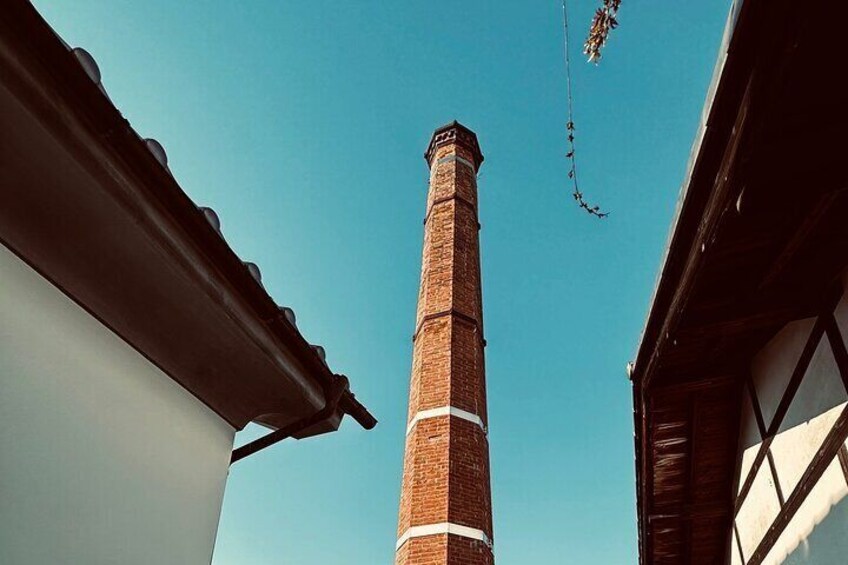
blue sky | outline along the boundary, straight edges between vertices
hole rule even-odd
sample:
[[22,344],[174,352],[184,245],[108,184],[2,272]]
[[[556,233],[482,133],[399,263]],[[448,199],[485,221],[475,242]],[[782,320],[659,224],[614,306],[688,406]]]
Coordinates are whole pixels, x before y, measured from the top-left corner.
[[407,396],[428,172],[422,154],[434,128],[455,118],[477,131],[485,158],[479,185],[496,560],[500,565],[532,563],[633,563],[637,562],[631,395],[623,368],[636,349],[729,5],[729,0],[626,2],[599,67],[584,63],[578,52],[597,1],[570,2],[579,167],[583,192],[613,212],[603,223],[578,210],[569,196],[564,125],[567,120],[559,0],[515,2],[368,2],[35,0],[37,8],[70,45],[86,47],[98,61],[109,96],[142,136],[157,138],[166,149],[174,176],[195,202],[218,210],[226,239],[242,258],[260,264],[265,286],[279,303],[294,307],[303,334],[326,347],[331,367],[350,376],[355,391],[381,422],[369,433],[347,420],[339,433],[299,442],[285,442],[234,465],[230,471],[214,557],[215,565],[316,564],[374,565],[392,562],[402,461]]

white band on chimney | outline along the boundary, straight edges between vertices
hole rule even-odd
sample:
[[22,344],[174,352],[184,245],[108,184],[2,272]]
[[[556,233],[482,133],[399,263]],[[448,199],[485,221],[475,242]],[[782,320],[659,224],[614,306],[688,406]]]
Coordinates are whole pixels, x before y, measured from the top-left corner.
[[437,160],[437,164],[441,164],[443,163],[456,161],[463,164],[467,166],[473,170],[475,169],[474,165],[468,160],[464,158],[457,155],[448,155]]
[[447,522],[434,524],[415,526],[411,527],[405,531],[397,541],[396,547],[396,551],[400,549],[409,539],[419,537],[443,534],[449,534],[481,541],[491,549],[493,545],[492,541],[484,531],[474,528]]
[[478,415],[469,412],[452,406],[445,406],[429,409],[417,412],[409,423],[405,434],[409,435],[416,424],[420,421],[426,419],[444,416],[454,416],[478,425],[484,433],[488,432],[482,420]]

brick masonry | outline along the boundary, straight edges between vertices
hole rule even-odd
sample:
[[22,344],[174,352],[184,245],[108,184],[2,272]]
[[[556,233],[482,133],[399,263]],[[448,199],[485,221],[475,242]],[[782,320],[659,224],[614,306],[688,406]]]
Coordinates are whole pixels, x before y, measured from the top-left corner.
[[[425,218],[423,258],[414,341],[409,403],[408,423],[421,411],[452,407],[479,417],[483,425],[443,411],[438,415],[418,420],[409,431],[406,442],[398,531],[397,565],[490,565],[494,562],[491,542],[493,538],[489,468],[484,353],[477,201],[476,173],[483,159],[475,134],[456,122],[436,130],[425,155],[431,170]],[[446,523],[451,525],[451,533],[429,533],[408,537],[410,532],[428,532]],[[464,535],[453,533],[455,529],[480,534]]]

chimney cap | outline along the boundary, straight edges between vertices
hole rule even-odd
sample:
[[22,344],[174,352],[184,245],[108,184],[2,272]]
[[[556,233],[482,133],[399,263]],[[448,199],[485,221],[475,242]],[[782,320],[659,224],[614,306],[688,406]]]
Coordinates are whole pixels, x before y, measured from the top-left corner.
[[424,156],[429,165],[432,165],[431,161],[438,147],[449,144],[454,144],[461,145],[470,150],[474,156],[474,160],[475,170],[478,170],[484,159],[480,149],[476,134],[471,130],[454,119],[453,121],[438,128],[434,132]]

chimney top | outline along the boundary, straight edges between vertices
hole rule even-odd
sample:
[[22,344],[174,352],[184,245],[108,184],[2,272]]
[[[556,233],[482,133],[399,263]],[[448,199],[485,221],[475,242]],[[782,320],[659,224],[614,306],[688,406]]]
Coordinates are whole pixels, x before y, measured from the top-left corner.
[[471,130],[455,120],[436,129],[433,134],[424,156],[429,165],[432,165],[431,161],[438,147],[449,144],[454,144],[461,145],[471,151],[475,159],[475,169],[479,169],[484,159],[479,146],[476,134]]

